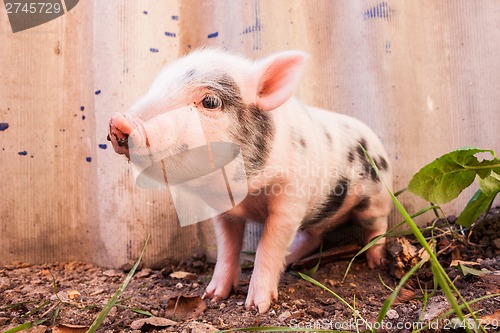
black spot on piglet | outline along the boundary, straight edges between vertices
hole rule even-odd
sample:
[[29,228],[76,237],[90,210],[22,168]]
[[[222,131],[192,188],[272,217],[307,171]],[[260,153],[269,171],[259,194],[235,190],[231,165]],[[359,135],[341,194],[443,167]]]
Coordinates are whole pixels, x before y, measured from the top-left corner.
[[344,202],[347,196],[349,184],[349,180],[345,178],[341,178],[327,196],[325,200],[316,210],[312,217],[304,221],[303,222],[301,228],[303,228],[320,222],[323,220],[332,216],[340,209]]
[[353,152],[351,150],[348,154],[348,160],[351,164],[353,162],[355,157]]
[[386,160],[382,157],[379,157],[378,162],[376,159],[376,164],[378,168],[382,171],[386,171],[388,168],[388,164]]

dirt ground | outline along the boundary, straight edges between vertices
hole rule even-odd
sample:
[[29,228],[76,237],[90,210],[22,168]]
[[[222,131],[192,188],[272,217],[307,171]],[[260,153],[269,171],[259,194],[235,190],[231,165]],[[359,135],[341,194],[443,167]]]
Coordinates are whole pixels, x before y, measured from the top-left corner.
[[[213,272],[213,265],[206,263],[203,255],[195,255],[187,261],[173,262],[161,271],[146,269],[138,270],[116,306],[110,312],[98,332],[173,332],[192,333],[258,326],[276,326],[300,329],[333,329],[347,331],[362,331],[368,327],[359,317],[371,323],[375,321],[384,301],[398,284],[395,267],[403,269],[404,263],[391,261],[386,269],[369,270],[363,258],[356,259],[347,277],[342,281],[349,260],[341,260],[325,263],[326,257],[313,277],[355,307],[359,316],[355,318],[351,309],[331,294],[288,271],[283,275],[279,288],[279,301],[265,314],[244,310],[244,302],[252,269],[243,270],[239,289],[226,300],[216,303],[199,299]],[[28,332],[85,332],[126,276],[126,272],[102,269],[86,263],[72,262],[38,265],[16,263],[0,268],[0,333],[27,322],[45,320],[39,326],[31,328]],[[500,297],[493,294],[500,293],[500,205],[490,211],[485,220],[477,223],[470,234],[461,235],[450,216],[450,224],[440,221],[435,231],[436,241],[440,261],[465,299],[470,300],[489,295],[494,295],[472,305],[473,310],[489,332],[497,332],[500,319]],[[408,280],[379,328],[380,332],[410,332],[424,321],[432,324],[426,331],[461,332],[460,324],[449,317],[439,319],[450,307],[440,291],[433,292],[433,276],[427,264]],[[476,270],[487,270],[489,274],[476,275],[476,271],[466,275],[456,266],[450,264],[459,262]],[[399,257],[397,251],[392,250],[392,256]],[[178,277],[170,276],[177,271]]]

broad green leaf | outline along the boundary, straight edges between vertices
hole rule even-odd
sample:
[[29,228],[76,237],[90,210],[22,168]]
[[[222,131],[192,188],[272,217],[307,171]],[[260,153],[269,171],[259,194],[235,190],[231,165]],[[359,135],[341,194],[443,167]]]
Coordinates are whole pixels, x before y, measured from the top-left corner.
[[480,216],[483,213],[489,208],[491,204],[495,197],[495,195],[487,195],[479,188],[473,196],[457,219],[456,224],[466,227],[470,227]]
[[447,203],[455,198],[474,181],[478,167],[480,163],[474,155],[481,152],[489,152],[495,154],[491,150],[487,150],[476,148],[462,148],[443,155],[427,165],[414,175],[409,184],[408,189],[412,192],[428,201],[435,203]]
[[500,176],[496,172],[492,171],[489,176],[483,179],[480,178],[478,182],[482,191],[487,195],[495,195],[500,192]]

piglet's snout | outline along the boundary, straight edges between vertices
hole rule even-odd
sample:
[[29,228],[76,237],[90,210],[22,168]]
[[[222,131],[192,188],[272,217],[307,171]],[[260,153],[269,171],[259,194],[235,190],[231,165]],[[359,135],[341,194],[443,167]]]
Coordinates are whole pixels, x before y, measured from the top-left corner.
[[122,114],[118,113],[114,113],[111,117],[109,124],[109,130],[108,139],[112,144],[115,151],[120,154],[124,154],[130,158],[129,153],[129,148],[133,145],[131,134],[136,129],[136,125],[126,116]]

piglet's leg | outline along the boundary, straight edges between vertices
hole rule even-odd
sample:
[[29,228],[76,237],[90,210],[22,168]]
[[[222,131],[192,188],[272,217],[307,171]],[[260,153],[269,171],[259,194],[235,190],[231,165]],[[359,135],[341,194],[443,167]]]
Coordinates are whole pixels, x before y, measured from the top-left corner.
[[213,219],[217,241],[217,260],[212,279],[201,298],[210,298],[214,301],[227,298],[231,290],[236,288],[238,284],[240,270],[239,257],[242,245],[245,225],[245,221],[239,218],[235,218],[225,215],[221,215]]
[[290,247],[288,256],[286,258],[286,267],[298,260],[312,253],[316,249],[320,246],[322,238],[320,233],[314,232],[310,230],[302,230],[297,232],[292,244]]
[[300,206],[300,203],[292,202],[281,197],[274,197],[269,204],[269,213],[257,250],[253,274],[250,283],[247,297],[245,305],[248,310],[255,305],[260,313],[266,312],[270,307],[272,300],[277,300],[278,296],[278,285],[281,273],[285,266],[285,260],[290,244],[291,244],[300,223],[296,216],[304,216],[295,209],[290,208]]
[[[369,199],[369,204],[361,208],[355,209],[354,212],[359,224],[365,229],[365,235],[367,243],[376,237],[386,233],[388,226],[388,217],[391,207],[391,201],[389,196],[386,191],[382,191]],[[372,247],[367,250],[366,254],[368,265],[372,269],[386,264],[385,238],[381,238]]]

